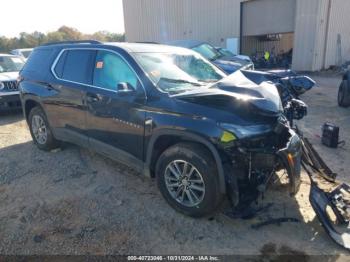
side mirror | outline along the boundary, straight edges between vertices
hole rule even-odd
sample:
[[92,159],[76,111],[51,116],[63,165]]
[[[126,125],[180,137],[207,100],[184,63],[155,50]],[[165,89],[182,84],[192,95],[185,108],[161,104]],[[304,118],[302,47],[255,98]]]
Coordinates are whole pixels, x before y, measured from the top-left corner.
[[119,84],[118,82],[117,89],[118,93],[132,93],[136,91],[134,87],[128,83],[124,82],[120,82]]

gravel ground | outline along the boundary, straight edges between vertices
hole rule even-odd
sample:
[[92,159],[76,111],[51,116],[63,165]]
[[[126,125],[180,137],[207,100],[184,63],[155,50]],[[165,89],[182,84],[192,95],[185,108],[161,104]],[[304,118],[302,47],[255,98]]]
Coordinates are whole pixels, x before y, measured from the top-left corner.
[[[249,220],[231,219],[220,213],[209,219],[194,219],[181,215],[168,206],[159,193],[154,181],[144,177],[129,168],[87,150],[71,145],[65,145],[63,149],[51,152],[40,151],[33,144],[27,126],[20,113],[0,115],[0,254],[43,255],[90,254],[98,255],[111,254],[209,254],[217,255],[228,254],[254,255],[259,254],[296,254],[308,256],[321,254],[336,255],[328,261],[336,260],[339,255],[348,253],[334,244],[321,227],[308,201],[309,187],[308,179],[304,173],[301,189],[295,198],[289,197],[285,186],[274,186],[258,204],[274,203],[272,207]],[[350,178],[345,176],[350,164],[349,145],[337,150],[325,148],[319,142],[320,127],[327,119],[341,126],[341,135],[346,141],[350,136],[350,109],[337,108],[336,99],[337,87],[341,79],[325,76],[312,76],[319,82],[318,86],[302,98],[310,105],[310,115],[299,124],[311,139],[332,168],[340,174],[340,178],[350,182]],[[253,229],[252,225],[270,218],[278,218],[284,216],[298,218],[301,223],[288,223]]]

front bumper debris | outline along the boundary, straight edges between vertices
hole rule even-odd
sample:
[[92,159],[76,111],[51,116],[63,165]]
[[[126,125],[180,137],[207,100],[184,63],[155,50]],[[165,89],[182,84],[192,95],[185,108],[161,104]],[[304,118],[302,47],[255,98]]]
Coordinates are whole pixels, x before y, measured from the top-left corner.
[[[302,166],[309,176],[311,183],[311,187],[309,199],[312,206],[317,216],[328,235],[338,244],[350,250],[350,186],[344,183],[339,185],[339,184],[336,180],[336,174],[332,172],[315,150],[307,138],[302,138],[303,144],[303,153]],[[318,183],[319,177],[335,187],[338,186],[334,190],[327,192],[321,189]],[[334,213],[335,221],[331,219],[330,212]]]
[[[316,184],[312,183],[311,188],[309,200],[319,220],[329,236],[338,244],[345,248],[350,250],[350,232],[339,232],[334,228],[333,223],[329,217],[327,210],[327,207],[330,207],[333,211],[337,218],[337,222],[347,227],[349,226],[349,220],[345,217],[341,211],[346,212],[346,210],[350,208],[349,204],[345,204],[342,195],[338,195],[338,199],[334,198],[334,193],[339,192],[339,188],[334,191],[327,193],[320,189]],[[345,185],[348,189],[348,185],[344,184],[340,186],[343,190]],[[341,202],[343,202],[343,207],[339,207],[342,205]]]

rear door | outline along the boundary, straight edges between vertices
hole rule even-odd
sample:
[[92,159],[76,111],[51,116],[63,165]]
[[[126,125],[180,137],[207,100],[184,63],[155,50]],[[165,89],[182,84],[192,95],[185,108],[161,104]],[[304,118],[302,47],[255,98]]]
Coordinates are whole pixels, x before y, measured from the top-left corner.
[[94,50],[82,49],[70,49],[61,51],[58,59],[53,67],[53,72],[57,80],[53,87],[56,91],[57,95],[51,98],[51,102],[48,110],[49,116],[55,129],[56,136],[61,139],[69,141],[87,146],[88,140],[86,129],[86,106],[84,101],[87,89],[87,86],[92,85],[93,66],[96,53]]
[[141,82],[133,69],[124,57],[117,52],[105,50],[98,50],[94,67],[93,81],[92,86],[87,88],[86,98],[88,110],[87,117],[87,123],[90,145],[95,149],[111,157],[119,160],[128,164],[134,164],[136,168],[142,166],[145,113],[144,109],[145,97],[145,92]]

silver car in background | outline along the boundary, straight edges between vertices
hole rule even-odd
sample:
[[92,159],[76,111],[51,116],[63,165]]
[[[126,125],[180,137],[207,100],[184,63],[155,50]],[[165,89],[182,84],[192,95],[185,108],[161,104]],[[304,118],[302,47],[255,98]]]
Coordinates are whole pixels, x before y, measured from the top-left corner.
[[30,54],[32,53],[33,49],[34,48],[27,48],[23,49],[17,49],[10,51],[10,53],[17,56],[21,56],[23,59],[27,60]]
[[25,64],[25,60],[20,56],[11,55],[5,54],[0,54],[0,111],[6,111],[14,109],[18,109],[21,108],[21,104],[20,100],[18,87],[17,83],[17,79],[19,75],[19,72]]

